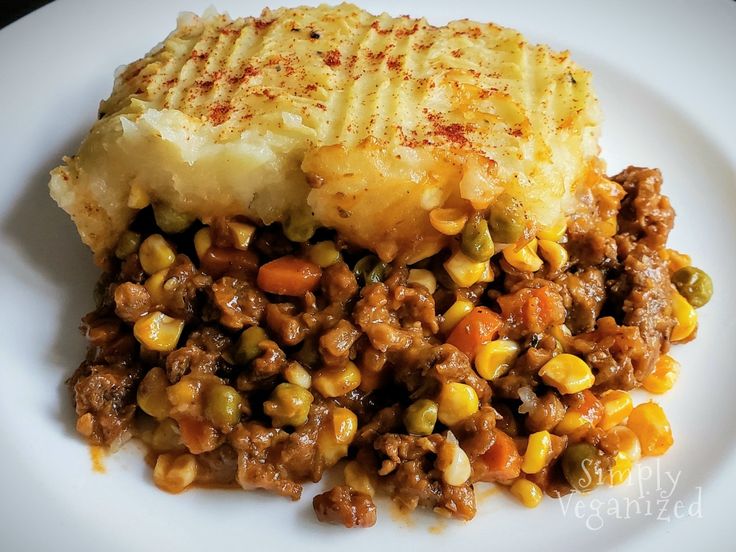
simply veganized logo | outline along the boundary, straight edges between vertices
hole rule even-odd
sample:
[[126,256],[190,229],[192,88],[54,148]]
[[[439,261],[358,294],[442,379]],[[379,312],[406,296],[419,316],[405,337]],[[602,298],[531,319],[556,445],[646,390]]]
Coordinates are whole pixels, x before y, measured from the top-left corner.
[[[585,527],[593,531],[600,530],[605,525],[606,519],[629,519],[642,516],[665,522],[686,517],[702,518],[702,487],[698,486],[694,487],[693,498],[687,501],[674,498],[682,475],[681,471],[662,470],[658,458],[654,465],[637,463],[626,481],[620,484],[621,487],[627,487],[635,492],[628,492],[626,496],[611,497],[607,499],[592,498],[574,493],[561,497],[559,501],[563,516],[571,516],[584,522]],[[589,489],[600,483],[611,483],[611,472],[603,475],[596,465],[586,460],[582,462],[579,481],[577,487],[581,489]]]

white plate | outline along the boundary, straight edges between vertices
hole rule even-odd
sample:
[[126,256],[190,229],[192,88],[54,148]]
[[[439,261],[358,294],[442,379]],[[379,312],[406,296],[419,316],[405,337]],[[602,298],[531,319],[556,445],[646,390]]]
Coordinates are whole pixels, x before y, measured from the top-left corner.
[[[211,1],[89,2],[58,1],[0,31],[0,150],[2,173],[0,200],[0,321],[0,445],[0,550],[245,550],[265,546],[275,549],[404,549],[439,550],[449,546],[552,550],[592,546],[596,549],[617,548],[624,540],[632,550],[668,546],[708,549],[727,546],[720,530],[730,521],[733,500],[736,372],[730,350],[735,330],[734,295],[736,216],[736,75],[733,54],[736,50],[736,2],[673,3],[507,2],[362,2],[367,9],[428,16],[435,23],[463,17],[493,21],[517,28],[531,38],[572,50],[575,59],[593,71],[605,116],[603,152],[613,173],[629,163],[660,167],[678,216],[671,244],[689,253],[715,279],[715,300],[700,312],[700,336],[695,343],[675,349],[684,366],[677,387],[662,400],[673,424],[677,444],[659,462],[647,459],[633,485],[599,491],[587,497],[574,496],[566,513],[558,501],[546,500],[540,508],[528,512],[501,493],[482,500],[477,518],[467,525],[420,515],[397,521],[384,504],[376,528],[359,532],[316,524],[308,496],[296,505],[265,494],[199,490],[172,497],[155,489],[139,452],[131,447],[106,461],[107,475],[92,472],[87,448],[74,433],[72,406],[63,382],[82,358],[85,345],[76,330],[80,316],[89,309],[96,270],[66,216],[47,198],[47,172],[75,148],[95,117],[97,102],[110,92],[114,67],[139,57],[170,30],[180,9],[203,11]],[[261,1],[221,2],[218,6],[234,15],[256,14]],[[670,521],[654,519],[663,510]],[[674,486],[666,475],[680,477]]]

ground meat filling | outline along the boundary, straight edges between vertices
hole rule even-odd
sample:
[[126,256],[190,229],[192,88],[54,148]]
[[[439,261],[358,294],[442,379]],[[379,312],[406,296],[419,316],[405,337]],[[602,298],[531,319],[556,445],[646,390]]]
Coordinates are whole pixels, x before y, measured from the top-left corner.
[[569,303],[565,305],[567,310],[566,324],[574,334],[592,331],[595,327],[606,299],[605,276],[602,270],[591,267],[586,267],[575,273],[565,273],[557,281],[565,287],[569,296]]
[[235,330],[241,329],[246,326],[258,325],[262,320],[266,306],[265,296],[260,291],[247,281],[226,276],[221,278],[211,285],[212,303],[220,310],[219,322],[227,328]]
[[[476,515],[475,482],[517,481],[530,434],[551,432],[551,449],[546,466],[523,476],[554,497],[571,491],[561,458],[571,444],[593,444],[609,467],[616,452],[598,428],[560,434],[568,412],[583,412],[592,420],[603,416],[598,396],[605,390],[638,388],[668,348],[675,323],[672,308],[673,292],[664,247],[675,217],[656,170],[631,167],[609,180],[605,179],[582,192],[580,213],[572,217],[561,243],[570,258],[554,269],[547,262],[536,272],[524,272],[495,255],[491,262],[494,280],[458,289],[442,267],[443,253],[417,266],[434,274],[436,291],[417,282],[415,267],[382,263],[368,252],[354,249],[325,228],[303,245],[288,241],[278,225],[256,229],[238,218],[215,219],[207,228],[198,223],[179,234],[165,234],[155,226],[150,210],[143,210],[131,228],[141,240],[162,233],[166,246],[153,257],[143,247],[122,257],[98,284],[97,308],[81,324],[89,345],[87,357],[69,381],[77,410],[77,430],[92,443],[116,448],[135,435],[149,445],[156,461],[154,480],[162,489],[178,491],[196,483],[266,490],[294,500],[301,498],[304,483],[321,481],[324,472],[347,458],[345,481],[312,500],[318,520],[350,527],[370,527],[377,522],[373,491],[387,493],[402,509],[427,508],[461,520]],[[562,393],[540,375],[540,369],[562,352],[579,356],[592,370],[595,384],[584,392]],[[491,376],[481,371],[477,350],[468,350],[467,335],[482,330],[515,345],[514,355]],[[499,324],[488,330],[468,325],[465,336],[453,333],[451,308],[460,303],[483,310]],[[460,417],[455,412],[469,403],[472,409]]]
[[313,506],[318,520],[329,523],[342,525],[348,528],[357,527],[372,527],[376,521],[376,508],[370,496],[355,491],[347,485],[341,485],[314,497]]
[[670,231],[673,228],[675,213],[667,197],[661,194],[662,178],[660,171],[656,169],[629,167],[611,179],[620,184],[626,193],[621,203],[621,208],[618,214],[619,231],[617,241],[626,241],[640,244],[654,250],[665,245]]

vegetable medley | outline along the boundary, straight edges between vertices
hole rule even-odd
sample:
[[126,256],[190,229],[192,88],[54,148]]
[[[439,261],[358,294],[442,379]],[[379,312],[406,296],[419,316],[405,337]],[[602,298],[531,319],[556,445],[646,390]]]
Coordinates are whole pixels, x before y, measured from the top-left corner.
[[155,485],[175,493],[197,484],[265,489],[295,500],[301,497],[303,482],[320,480],[331,467],[343,471],[342,483],[312,500],[318,519],[351,527],[375,524],[374,493],[385,493],[407,511],[421,506],[458,519],[471,519],[476,511],[475,484],[501,484],[526,507],[535,507],[546,494],[554,497],[622,483],[642,456],[663,455],[673,443],[672,430],[663,409],[651,400],[634,406],[629,390],[639,387],[658,395],[674,386],[680,366],[668,353],[671,344],[695,338],[698,308],[712,297],[712,281],[685,256],[665,246],[675,215],[662,192],[659,171],[632,167],[588,190],[587,209],[555,227],[534,227],[520,202],[503,193],[487,210],[436,209],[429,218],[436,230],[454,238],[453,248],[411,266],[383,262],[371,252],[355,248],[326,228],[305,232],[288,226],[256,227],[238,218],[217,218],[204,225],[157,203],[142,211],[118,244],[115,260],[98,283],[97,307],[82,323],[89,345],[87,357],[69,382],[76,404],[78,431],[92,443],[117,448],[132,436],[142,439],[153,452]]

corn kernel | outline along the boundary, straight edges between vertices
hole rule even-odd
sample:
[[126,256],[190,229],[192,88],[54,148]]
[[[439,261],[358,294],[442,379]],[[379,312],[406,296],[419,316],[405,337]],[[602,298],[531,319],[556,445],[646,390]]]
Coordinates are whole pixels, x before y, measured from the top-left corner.
[[595,379],[589,366],[583,360],[576,356],[571,354],[564,353],[558,355],[547,362],[539,371],[539,375],[547,385],[554,387],[562,394],[571,394],[579,392],[592,387]]
[[336,397],[344,395],[357,388],[361,382],[361,373],[357,366],[352,362],[348,361],[345,365],[337,369],[331,368],[324,368],[317,371],[312,378],[313,387],[325,398]]
[[201,261],[212,246],[212,239],[211,230],[207,227],[203,227],[195,233],[193,240],[196,254],[197,254],[199,260]]
[[448,440],[443,443],[438,452],[435,464],[436,468],[441,472],[443,481],[449,485],[454,486],[460,486],[466,484],[472,473],[471,465],[468,457],[464,450],[455,442]]
[[599,222],[597,226],[599,234],[604,237],[613,237],[617,233],[618,229],[617,218],[614,216],[603,221]]
[[509,490],[526,508],[534,508],[538,506],[542,499],[543,495],[540,487],[534,483],[524,478],[519,478],[514,481]]
[[687,267],[692,265],[692,260],[690,256],[679,252],[673,249],[663,249],[660,253],[663,259],[667,261],[668,265],[668,269],[671,274],[682,268]]
[[566,268],[569,258],[567,250],[561,245],[551,240],[539,240],[538,244],[541,254],[550,265],[550,269],[554,272],[560,271]]
[[300,386],[305,389],[309,389],[311,386],[311,382],[312,378],[310,373],[300,364],[295,361],[291,361],[284,370],[284,377],[289,383]]
[[602,394],[599,398],[604,407],[602,420],[599,424],[600,427],[606,430],[610,429],[618,425],[624,421],[633,409],[633,402],[631,397],[628,392],[621,390],[608,390]]
[[665,393],[673,387],[679,375],[680,365],[674,358],[669,355],[661,355],[655,365],[654,371],[642,381],[643,388],[652,393],[659,394]]
[[498,339],[484,344],[480,348],[475,359],[475,367],[478,374],[485,379],[491,381],[506,374],[519,353],[520,349],[519,345],[515,342],[510,340],[502,340]]
[[143,189],[141,185],[135,182],[131,186],[127,202],[127,206],[132,209],[143,209],[150,204],[150,198],[147,192]]
[[431,271],[422,269],[410,269],[406,284],[414,284],[424,286],[432,295],[436,290],[437,284],[435,276]]
[[172,405],[174,411],[186,411],[189,407],[193,405],[198,401],[201,394],[201,385],[196,380],[192,380],[185,377],[178,382],[168,387],[167,392],[168,399]]
[[471,259],[459,250],[457,250],[452,255],[443,265],[448,274],[455,283],[460,287],[468,287],[478,282],[484,275],[487,263],[483,262],[477,262]]
[[333,428],[336,442],[348,445],[352,442],[357,432],[358,422],[356,414],[347,408],[339,407],[333,411]]
[[673,342],[685,340],[693,333],[697,325],[697,314],[694,307],[681,295],[677,292],[673,292],[672,305],[673,314],[676,320],[676,323],[672,331],[671,338]]
[[540,226],[537,231],[537,237],[541,240],[546,240],[554,242],[560,242],[563,238],[567,230],[567,222],[564,218],[558,219],[558,221],[551,225],[545,226]]
[[159,234],[153,234],[144,240],[139,249],[139,258],[142,267],[147,274],[153,274],[172,265],[175,259],[175,252],[165,239]]
[[168,417],[171,406],[167,396],[168,379],[163,369],[159,367],[154,367],[148,372],[140,383],[137,390],[137,404],[145,413],[159,420],[162,420]]
[[489,283],[495,281],[495,274],[492,266],[490,260],[484,263],[484,269],[483,273],[478,281],[478,282],[483,283]]
[[197,472],[197,463],[195,457],[191,454],[186,453],[178,456],[168,453],[159,455],[156,461],[153,473],[154,483],[163,490],[173,493],[178,493],[184,490],[196,480]]
[[184,326],[184,321],[170,317],[159,311],[155,311],[142,317],[135,322],[133,330],[136,338],[139,342],[149,350],[161,352],[168,352],[176,348]]
[[344,468],[343,474],[345,483],[354,490],[372,497],[375,495],[375,485],[370,474],[356,461],[353,460],[347,463]]
[[251,242],[256,229],[255,226],[241,222],[231,221],[228,224],[228,228],[234,247],[240,250],[247,250]]
[[140,245],[141,239],[141,235],[138,233],[130,231],[125,231],[119,239],[115,251],[115,255],[118,259],[123,260],[129,255],[137,251]]
[[447,426],[451,426],[467,418],[479,410],[479,400],[476,391],[468,385],[455,382],[452,382],[443,384],[437,401],[438,405],[438,419]]
[[634,408],[628,418],[627,427],[635,433],[641,446],[643,456],[655,456],[664,454],[674,442],[669,422],[662,408],[656,403],[650,401],[639,405]]
[[313,400],[313,396],[307,389],[291,383],[280,383],[273,391],[268,401],[265,401],[263,405],[265,414],[271,417],[273,427],[291,426],[298,427],[306,423]]
[[533,433],[529,437],[527,448],[523,458],[522,466],[521,467],[522,471],[528,474],[535,474],[541,471],[550,462],[552,451],[552,446],[551,435],[547,430]]
[[468,216],[462,210],[454,208],[437,208],[430,211],[429,215],[430,223],[434,229],[441,233],[449,236],[453,236],[460,233],[468,220]]
[[522,272],[536,272],[542,267],[543,263],[542,259],[537,255],[538,241],[534,239],[518,249],[513,244],[506,247],[503,251],[503,257],[511,266]]
[[352,442],[357,432],[358,424],[357,416],[350,410],[346,408],[338,407],[332,411],[332,423],[325,424],[319,434],[317,441],[318,447],[320,454],[328,466],[333,465],[342,458],[347,455],[348,447]]
[[619,485],[625,482],[629,476],[633,467],[633,461],[629,458],[621,454],[617,454],[614,459],[614,464],[610,469],[608,476],[608,484],[614,486]]
[[626,426],[620,425],[607,430],[606,437],[614,441],[618,450],[618,454],[622,455],[628,458],[633,462],[638,462],[641,458],[642,454],[641,445],[636,434]]
[[442,322],[440,325],[440,329],[443,333],[447,334],[468,314],[473,310],[474,306],[472,302],[464,299],[459,299],[444,313]]
[[581,428],[591,428],[592,426],[591,421],[578,412],[570,410],[565,413],[563,417],[554,428],[554,433],[558,435],[570,435],[576,432]]

